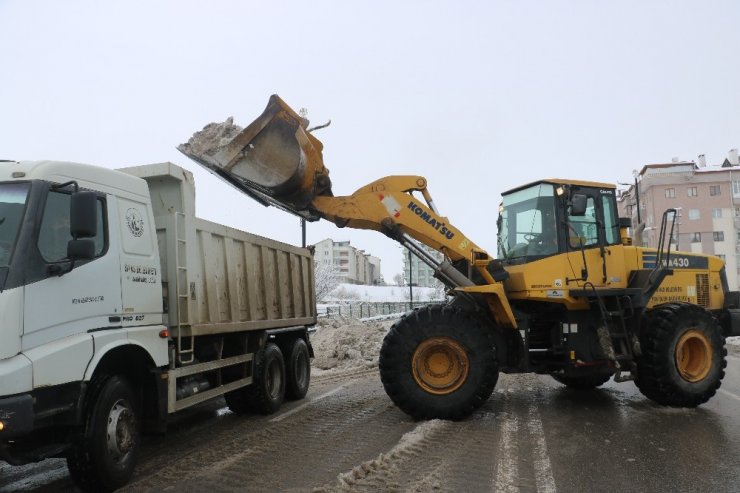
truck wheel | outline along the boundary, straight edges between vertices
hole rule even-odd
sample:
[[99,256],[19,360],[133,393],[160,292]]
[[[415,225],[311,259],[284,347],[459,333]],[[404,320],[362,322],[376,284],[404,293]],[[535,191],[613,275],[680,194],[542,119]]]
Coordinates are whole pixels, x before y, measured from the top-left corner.
[[101,376],[95,378],[91,383],[86,427],[74,441],[72,448],[67,457],[67,465],[73,479],[83,491],[112,491],[125,485],[130,479],[133,473],[140,446],[140,423],[137,400],[131,385],[120,376]]
[[611,378],[611,374],[606,374],[602,372],[592,372],[579,375],[551,375],[556,381],[570,388],[578,390],[587,390],[596,388],[607,382]]
[[416,419],[459,419],[469,415],[490,397],[498,378],[498,369],[494,342],[491,331],[481,326],[477,320],[458,308],[446,305],[434,305],[415,310],[394,324],[385,338],[380,352],[379,363],[381,379],[387,394],[400,409]]
[[644,318],[640,339],[643,355],[638,360],[638,371],[635,383],[644,395],[659,404],[678,407],[695,407],[707,401],[715,394],[721,383],[726,365],[726,351],[721,329],[712,314],[698,306],[681,303],[673,303],[660,306],[648,312]]
[[264,414],[271,414],[277,411],[283,403],[285,396],[286,385],[285,365],[282,353],[277,345],[269,342],[263,349],[257,352],[254,367],[254,379],[251,385],[226,393],[225,399],[230,409],[237,414],[245,414],[251,412],[258,412]]
[[287,361],[287,381],[286,396],[288,399],[295,400],[303,399],[307,393],[310,381],[310,357],[307,344],[302,338],[297,338],[293,343],[290,350]]

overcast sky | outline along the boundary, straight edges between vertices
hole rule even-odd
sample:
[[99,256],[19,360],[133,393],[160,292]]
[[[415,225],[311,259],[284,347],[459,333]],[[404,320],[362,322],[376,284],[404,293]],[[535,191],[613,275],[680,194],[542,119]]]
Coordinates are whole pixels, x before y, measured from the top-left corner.
[[[422,174],[441,213],[479,245],[495,253],[495,220],[502,191],[539,178],[556,177],[612,182],[632,180],[632,169],[677,157],[690,161],[705,152],[709,164],[720,164],[730,148],[740,147],[740,1],[695,1],[635,2],[571,1],[513,2],[255,1],[69,1],[0,0],[0,159],[80,161],[112,168],[170,160],[196,174],[198,216],[299,245],[299,219],[272,208],[265,208],[227,187],[174,149],[209,122],[232,116],[244,126],[261,113],[271,93],[277,93],[296,109],[306,108],[313,125],[332,119],[332,126],[315,134],[325,144],[324,160],[331,172],[335,195],[344,195],[384,175]],[[311,223],[308,228],[309,244],[329,237],[346,241],[381,258],[386,281],[401,270],[401,251],[394,242],[375,232],[340,230],[329,223]]]

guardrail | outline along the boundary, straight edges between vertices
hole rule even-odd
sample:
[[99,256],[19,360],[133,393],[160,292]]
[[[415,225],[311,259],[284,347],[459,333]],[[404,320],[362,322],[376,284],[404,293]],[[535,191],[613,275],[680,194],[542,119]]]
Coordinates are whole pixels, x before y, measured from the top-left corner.
[[415,308],[425,306],[431,304],[441,304],[446,302],[439,299],[439,301],[416,301],[412,303],[408,302],[347,302],[327,304],[320,304],[317,308],[317,314],[319,318],[351,317],[358,318],[366,318],[385,315],[402,314]]

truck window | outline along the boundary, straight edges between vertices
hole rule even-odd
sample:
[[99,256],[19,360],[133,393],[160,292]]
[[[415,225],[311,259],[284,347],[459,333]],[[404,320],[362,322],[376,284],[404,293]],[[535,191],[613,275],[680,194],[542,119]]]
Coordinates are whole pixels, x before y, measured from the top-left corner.
[[0,185],[0,267],[9,265],[11,256],[22,220],[29,187],[29,183],[5,183]]
[[[56,191],[49,191],[47,198],[39,232],[38,247],[44,260],[50,263],[65,260],[67,256],[67,246],[72,237],[70,233],[70,194]],[[105,229],[102,199],[98,199],[97,215],[98,219],[97,234],[93,239],[95,243],[95,257],[101,256],[105,249]]]

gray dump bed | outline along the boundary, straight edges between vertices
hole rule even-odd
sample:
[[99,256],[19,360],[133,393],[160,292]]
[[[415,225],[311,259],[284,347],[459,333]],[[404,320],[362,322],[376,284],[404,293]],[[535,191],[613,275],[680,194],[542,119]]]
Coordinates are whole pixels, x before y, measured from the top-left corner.
[[170,162],[125,169],[121,171],[146,179],[149,185],[157,230],[164,294],[167,304],[165,322],[176,335],[196,335],[308,325],[316,323],[316,315],[312,256],[309,250],[282,243],[204,220],[195,217],[195,192],[192,174]]

